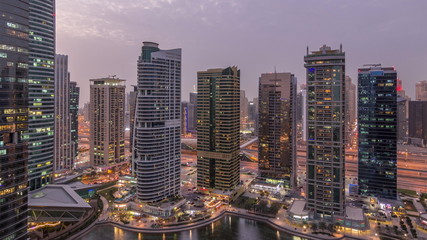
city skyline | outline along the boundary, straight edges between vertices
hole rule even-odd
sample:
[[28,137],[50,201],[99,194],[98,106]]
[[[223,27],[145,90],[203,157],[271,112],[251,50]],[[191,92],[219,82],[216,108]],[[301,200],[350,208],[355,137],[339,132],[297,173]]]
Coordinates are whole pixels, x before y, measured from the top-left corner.
[[[165,48],[179,47],[186,50],[183,60],[183,84],[182,99],[188,101],[188,93],[196,84],[198,70],[235,64],[242,70],[242,88],[250,100],[256,97],[257,89],[249,86],[256,86],[259,73],[273,71],[275,65],[278,72],[293,72],[298,79],[304,80],[303,55],[307,46],[317,47],[325,44],[336,46],[342,43],[347,53],[347,73],[353,80],[357,79],[357,68],[367,63],[380,63],[390,66],[396,66],[399,70],[399,77],[411,98],[415,99],[415,83],[427,78],[423,73],[423,63],[427,61],[426,51],[415,51],[424,47],[426,35],[416,29],[423,29],[422,23],[426,18],[423,11],[427,6],[427,2],[421,1],[408,4],[397,1],[387,1],[386,5],[379,1],[374,1],[361,5],[356,2],[343,3],[335,0],[326,2],[312,1],[294,1],[284,2],[272,1],[269,5],[254,1],[245,2],[225,1],[188,2],[170,1],[141,1],[137,3],[125,1],[64,1],[57,2],[57,27],[58,51],[71,56],[70,70],[73,74],[72,80],[84,87],[84,80],[107,74],[115,74],[127,79],[127,89],[136,84],[135,59],[138,55],[133,49],[140,47],[142,40],[161,41]],[[86,103],[89,98],[88,89],[82,89],[81,103]],[[320,16],[315,24],[305,17],[308,13]],[[89,71],[84,69],[93,62],[99,62],[98,66],[92,66]],[[271,36],[267,49],[265,45],[265,36]],[[364,16],[360,21],[355,21],[361,10]],[[226,41],[216,37],[224,34],[229,36]],[[228,30],[229,23],[237,27],[232,31]],[[227,60],[223,57],[226,52],[233,53],[228,55]],[[337,13],[328,16],[329,10]],[[331,28],[323,28],[329,24]],[[251,56],[257,56],[257,61]],[[289,38],[290,35],[299,36]]]
[[331,239],[427,239],[427,79],[422,72],[427,55],[423,49],[427,31],[419,30],[425,18],[422,9],[427,3],[403,4],[395,0],[375,0],[363,5],[335,0],[272,0],[267,3],[254,0],[139,0],[0,0],[0,239],[145,239],[150,233],[162,238],[251,240],[281,238],[323,239],[326,233]]

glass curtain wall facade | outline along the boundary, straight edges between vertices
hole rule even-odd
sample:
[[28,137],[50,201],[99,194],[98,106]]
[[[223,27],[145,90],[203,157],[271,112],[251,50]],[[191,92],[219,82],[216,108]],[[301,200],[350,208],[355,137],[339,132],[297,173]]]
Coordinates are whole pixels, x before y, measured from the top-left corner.
[[27,169],[28,155],[28,144],[24,134],[27,130],[28,124],[28,62],[29,28],[28,24],[29,12],[28,0],[6,0],[0,2],[0,121],[0,239],[26,239],[28,210],[27,209],[28,183],[28,173]]
[[295,176],[294,171],[296,169],[296,95],[297,81],[293,74],[289,73],[263,73],[259,80],[259,128],[258,132],[259,142],[259,167],[260,177],[264,179],[271,179],[283,181],[285,187],[289,188],[294,187],[295,181]]
[[379,64],[375,65],[368,65],[358,70],[358,172],[359,195],[365,196],[395,200],[397,199],[397,95],[396,89],[397,85],[397,73],[393,67],[383,67]]
[[318,51],[313,51],[310,55],[307,48],[307,54],[304,58],[307,75],[307,145],[307,206],[314,214],[314,218],[328,218],[338,216],[344,216],[345,212],[345,54],[341,48],[338,50],[333,50],[325,45]]
[[144,42],[141,55],[138,60],[138,78],[136,108],[133,142],[133,170],[137,180],[137,199],[142,202],[156,202],[179,195],[180,187],[180,178],[181,144],[180,136],[181,130],[181,49],[164,50],[160,50],[157,43],[149,42]]
[[29,24],[30,29],[29,34],[30,41],[29,70],[29,126],[27,134],[29,138],[29,182],[31,190],[37,189],[52,182],[54,150],[54,74],[55,49],[55,0],[29,0],[30,11]]
[[225,191],[233,191],[240,181],[240,158],[239,154],[240,150],[240,71],[235,67],[230,67],[223,69],[211,69],[197,73],[198,78],[197,89],[197,118],[198,122],[197,129],[197,185],[199,188]]

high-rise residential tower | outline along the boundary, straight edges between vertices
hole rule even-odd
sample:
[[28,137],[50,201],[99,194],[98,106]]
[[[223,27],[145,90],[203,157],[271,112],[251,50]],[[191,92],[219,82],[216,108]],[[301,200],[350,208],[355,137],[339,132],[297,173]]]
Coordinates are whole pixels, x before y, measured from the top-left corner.
[[366,65],[358,70],[358,172],[359,195],[365,196],[395,200],[397,197],[397,96],[396,90],[397,82],[397,73],[393,67],[383,67],[379,64],[373,65]]
[[138,67],[138,78],[133,151],[133,170],[136,176],[137,182],[137,197],[140,202],[157,202],[175,196],[179,195],[180,185],[180,168],[181,144],[180,140],[181,110],[181,49],[161,50],[157,43],[149,42],[143,42],[142,51],[137,63]]
[[421,81],[417,83],[416,84],[416,101],[427,101],[427,80],[423,80],[425,81]]
[[239,158],[240,145],[240,70],[235,66],[222,69],[210,69],[206,71],[201,71],[197,73],[198,78],[197,91],[197,117],[198,121],[197,130],[197,186],[200,188],[212,189],[226,191],[232,191],[239,184],[240,178],[240,156]]
[[55,60],[55,112],[54,157],[54,170],[55,174],[72,169],[74,161],[74,145],[72,141],[71,132],[70,98],[70,74],[68,71],[68,56],[57,54]]
[[129,116],[130,134],[129,142],[130,146],[130,150],[132,153],[133,145],[134,133],[135,115],[136,106],[137,96],[137,86],[132,86],[134,90],[129,93]]
[[197,130],[197,93],[195,92],[190,92],[189,96],[190,98],[190,100],[188,104],[187,125],[187,131],[190,132],[196,132]]
[[186,134],[188,131],[188,123],[189,107],[188,108],[189,102],[185,101],[184,101],[182,102],[181,103],[181,134]]
[[248,112],[249,102],[244,90],[240,90],[240,121],[241,125],[240,129],[244,131],[247,127],[248,117]]
[[314,217],[326,218],[338,216],[344,216],[345,212],[345,95],[345,54],[342,49],[334,50],[324,44],[319,50],[309,53],[307,48],[307,54],[304,58],[307,75],[307,186],[307,207],[314,213]]
[[356,124],[356,88],[355,84],[352,83],[352,79],[348,76],[346,76],[345,79],[345,104],[346,120],[345,124],[346,130],[346,144],[350,144],[351,140],[352,133]]
[[287,188],[295,187],[296,153],[296,97],[297,81],[293,74],[289,73],[263,73],[259,80],[259,129],[258,133],[259,143],[259,170],[261,178],[282,181]]
[[28,0],[12,0],[8,1],[0,1],[0,115],[1,119],[0,124],[0,239],[27,239],[27,224],[28,174],[27,170],[28,154],[28,143],[25,135],[28,125],[28,76],[29,18],[29,5]]
[[97,79],[90,79],[90,94],[90,160],[92,166],[109,167],[115,166],[125,161],[125,157],[124,145],[125,143],[124,133],[125,99],[125,80],[116,78],[112,77]]
[[55,42],[55,0],[29,0],[30,11],[29,24],[30,43],[29,48],[30,52],[29,57],[29,121],[28,129],[29,153],[29,162],[28,166],[30,190],[34,190],[52,182],[53,163],[54,153],[54,80]]
[[71,125],[71,138],[73,147],[73,160],[74,158],[74,161],[78,154],[78,115],[79,105],[80,87],[78,87],[76,82],[70,82],[70,105]]
[[409,104],[409,137],[412,138],[416,138],[421,139],[423,140],[423,144],[426,145],[427,143],[427,101],[410,101]]

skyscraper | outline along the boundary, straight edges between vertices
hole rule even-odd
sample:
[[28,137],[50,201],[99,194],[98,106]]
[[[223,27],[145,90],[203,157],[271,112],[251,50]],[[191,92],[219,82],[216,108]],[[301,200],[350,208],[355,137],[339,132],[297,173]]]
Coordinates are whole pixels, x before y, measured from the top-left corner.
[[410,101],[409,104],[409,137],[411,138],[415,138],[422,139],[425,146],[427,143],[427,101]]
[[68,71],[68,56],[57,54],[55,60],[55,112],[54,157],[54,170],[55,174],[61,172],[67,171],[72,169],[74,161],[74,144],[72,143],[71,130],[70,100],[70,74]]
[[1,118],[0,125],[0,239],[26,239],[27,225],[28,174],[27,170],[28,154],[28,144],[24,133],[27,131],[28,123],[28,68],[29,28],[28,24],[29,12],[28,0],[14,0],[12,1],[0,1],[0,81],[1,85],[0,92],[0,114]]
[[405,98],[398,95],[397,96],[397,112],[396,110],[397,118],[397,140],[400,141],[405,141],[408,135],[408,127],[407,110],[409,102],[409,100],[405,99]]
[[28,166],[30,190],[34,190],[52,182],[53,163],[54,153],[54,72],[55,50],[55,0],[29,0],[30,11],[29,22],[30,43],[29,48],[30,52],[29,59],[29,123],[28,127],[29,155],[29,162]]
[[189,102],[185,101],[181,102],[181,134],[186,134],[188,131],[188,118],[187,118],[189,115]]
[[401,79],[397,79],[397,132],[397,140],[401,142],[405,142],[407,140],[408,134],[408,117],[409,105],[410,97],[406,95],[405,91],[403,88]]
[[74,151],[73,157],[74,161],[78,154],[78,115],[79,105],[80,87],[78,87],[76,82],[70,82],[70,105],[71,125],[71,138],[73,147],[73,153]]
[[125,142],[124,135],[125,83],[124,85],[125,80],[112,77],[96,79],[90,79],[90,160],[92,166],[109,167],[114,166],[125,161],[124,146]]
[[390,67],[383,67],[379,64],[374,65],[367,65],[358,70],[358,139],[358,169],[359,195],[396,200],[397,196],[397,148],[396,144],[397,140],[397,96],[396,91],[397,81],[397,74],[394,68]]
[[130,149],[132,153],[133,145],[134,133],[135,115],[136,106],[137,94],[137,86],[131,86],[133,87],[133,91],[130,92],[129,97],[129,115],[130,135],[130,139],[129,141],[130,145]]
[[240,116],[241,130],[245,130],[247,126],[246,126],[248,119],[248,108],[249,102],[244,90],[240,90]]
[[356,88],[355,84],[352,83],[352,79],[348,76],[346,76],[345,79],[346,83],[345,84],[345,103],[346,121],[345,125],[346,129],[346,144],[350,144],[351,140],[351,135],[355,126],[356,126]]
[[197,91],[197,117],[198,121],[197,130],[197,184],[199,188],[213,189],[225,191],[232,191],[239,184],[240,178],[240,158],[239,156],[240,146],[240,71],[236,67],[230,67],[223,69],[210,69],[206,71],[201,71],[197,73],[198,78]]
[[138,79],[134,137],[133,152],[133,168],[138,182],[137,189],[137,197],[139,201],[146,202],[157,202],[179,194],[180,186],[180,154],[181,144],[180,140],[181,94],[181,49],[164,50],[160,50],[157,43],[149,42],[144,42],[141,54],[138,60]]
[[307,72],[307,126],[308,130],[307,137],[307,206],[309,210],[313,211],[315,217],[344,216],[345,205],[345,123],[345,54],[341,48],[337,50],[333,50],[324,44],[319,51],[308,52],[304,59]]
[[416,84],[416,101],[427,101],[427,80],[423,80],[425,81],[421,81],[417,83]]
[[190,100],[188,104],[187,125],[187,131],[190,132],[196,132],[197,130],[197,93],[195,92],[190,92]]
[[297,81],[293,74],[289,73],[263,73],[259,80],[259,130],[258,134],[259,140],[259,167],[260,177],[264,179],[272,179],[282,181],[287,188],[295,187],[296,153],[296,97]]

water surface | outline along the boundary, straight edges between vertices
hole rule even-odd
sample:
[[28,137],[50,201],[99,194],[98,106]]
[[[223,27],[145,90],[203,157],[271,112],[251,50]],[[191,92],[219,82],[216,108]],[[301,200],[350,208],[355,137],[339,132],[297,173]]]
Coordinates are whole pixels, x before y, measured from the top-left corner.
[[193,230],[174,233],[158,234],[137,233],[119,229],[119,228],[107,225],[96,227],[79,240],[119,240],[123,239],[130,240],[134,239],[141,240],[292,240],[301,240],[303,239],[284,232],[278,231],[264,223],[233,216],[225,216],[220,220],[209,225]]

